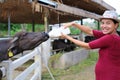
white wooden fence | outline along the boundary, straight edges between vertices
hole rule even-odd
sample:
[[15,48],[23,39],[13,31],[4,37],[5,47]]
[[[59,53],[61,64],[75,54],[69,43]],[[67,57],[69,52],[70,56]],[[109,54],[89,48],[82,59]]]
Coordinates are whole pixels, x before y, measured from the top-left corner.
[[[0,65],[4,66],[6,70],[6,79],[4,80],[26,80],[27,77],[31,77],[27,75],[31,74],[30,73],[34,71],[34,73],[29,80],[41,80],[41,72],[42,66],[41,68],[42,63],[41,65],[41,60],[43,60],[45,64],[46,65],[47,65],[47,61],[49,56],[48,54],[50,51],[49,47],[50,49],[49,40],[43,43],[39,46],[37,47],[31,52],[25,55],[24,56],[17,59],[13,61],[9,60],[5,61],[3,61]],[[13,76],[15,73],[14,74],[15,69],[21,66],[25,63],[31,59],[33,59],[34,57],[34,62],[26,69],[24,71],[14,78]],[[47,58],[44,58],[45,57]]]

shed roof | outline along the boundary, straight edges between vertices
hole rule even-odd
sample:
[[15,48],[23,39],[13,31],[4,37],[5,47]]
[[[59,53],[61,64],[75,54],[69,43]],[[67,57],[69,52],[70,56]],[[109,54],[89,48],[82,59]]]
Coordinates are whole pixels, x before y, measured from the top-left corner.
[[[8,20],[8,15],[10,15],[12,24],[13,23],[32,23],[34,21],[36,23],[44,23],[44,16],[47,15],[49,20],[50,25],[51,24],[56,23],[69,22],[67,21],[79,20],[87,17],[91,18],[98,19],[99,16],[103,14],[104,11],[109,9],[110,10],[115,10],[114,8],[104,2],[105,1],[99,0],[73,0],[75,1],[69,0],[54,0],[52,1],[56,1],[58,5],[56,8],[50,7],[48,4],[46,7],[46,5],[34,2],[28,2],[32,0],[0,0],[4,2],[0,3],[0,22],[7,22]],[[33,0],[35,1],[37,0]]]

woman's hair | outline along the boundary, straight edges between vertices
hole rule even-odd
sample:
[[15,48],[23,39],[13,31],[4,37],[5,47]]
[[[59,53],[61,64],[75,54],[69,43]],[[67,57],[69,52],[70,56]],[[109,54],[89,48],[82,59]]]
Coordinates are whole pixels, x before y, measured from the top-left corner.
[[119,22],[115,21],[117,20],[111,19],[114,23],[115,24]]

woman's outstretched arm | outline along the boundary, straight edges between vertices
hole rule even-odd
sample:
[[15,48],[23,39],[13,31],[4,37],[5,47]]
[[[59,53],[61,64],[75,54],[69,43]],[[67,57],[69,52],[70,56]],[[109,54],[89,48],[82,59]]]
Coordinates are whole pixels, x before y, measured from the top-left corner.
[[77,23],[73,22],[68,22],[70,23],[66,23],[62,26],[65,28],[72,26],[76,27],[77,28],[87,34],[93,36],[93,33],[91,28],[87,26],[81,25]]
[[61,38],[65,38],[71,41],[77,45],[84,48],[89,49],[91,49],[89,45],[90,44],[83,41],[80,41],[69,36],[68,35],[61,33],[62,34],[61,37]]

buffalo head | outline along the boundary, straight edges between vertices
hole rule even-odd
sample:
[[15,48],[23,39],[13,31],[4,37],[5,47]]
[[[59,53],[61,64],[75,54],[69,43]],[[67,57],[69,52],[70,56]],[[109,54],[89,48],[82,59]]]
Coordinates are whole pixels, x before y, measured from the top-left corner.
[[26,50],[31,50],[38,46],[39,45],[43,42],[47,40],[48,40],[49,37],[47,33],[43,32],[42,33],[36,32],[20,32],[16,34],[10,42],[11,43],[8,50],[11,50],[9,51],[13,52],[14,56],[15,55]]
[[4,60],[10,59],[8,58],[11,57],[20,53],[26,50],[31,50],[38,46],[39,45],[43,42],[47,40],[49,37],[47,33],[43,32],[42,33],[38,32],[18,32],[13,38],[13,39],[0,40],[0,62]]

